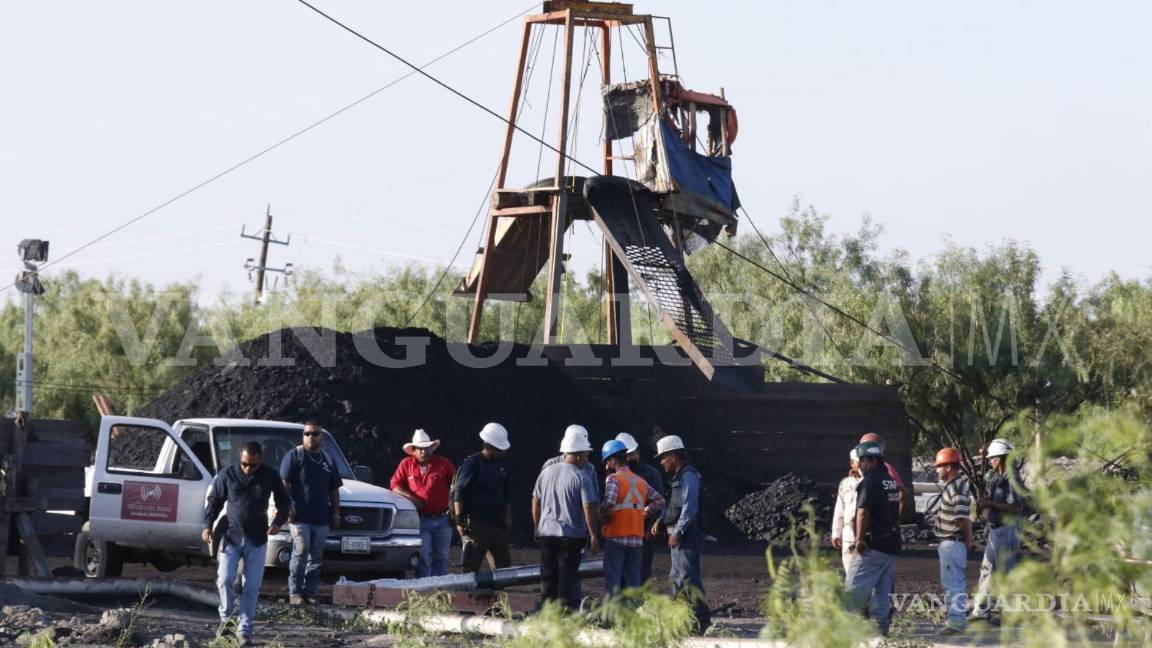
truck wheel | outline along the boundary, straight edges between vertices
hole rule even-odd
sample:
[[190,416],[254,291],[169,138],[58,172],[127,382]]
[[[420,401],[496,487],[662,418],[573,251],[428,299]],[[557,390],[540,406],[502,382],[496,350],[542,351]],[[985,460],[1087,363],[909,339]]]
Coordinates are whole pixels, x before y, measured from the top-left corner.
[[104,578],[121,576],[123,569],[123,550],[113,542],[93,540],[90,535],[88,524],[85,524],[81,531],[77,534],[73,560],[75,567],[83,571],[88,578]]

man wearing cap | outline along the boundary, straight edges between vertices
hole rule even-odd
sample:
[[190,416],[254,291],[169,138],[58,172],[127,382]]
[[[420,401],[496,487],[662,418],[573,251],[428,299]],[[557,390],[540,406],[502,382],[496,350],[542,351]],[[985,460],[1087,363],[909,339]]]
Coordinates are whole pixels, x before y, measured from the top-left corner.
[[594,552],[600,551],[597,507],[599,500],[595,484],[584,470],[591,447],[586,437],[566,434],[560,446],[565,461],[547,466],[537,478],[532,494],[531,507],[536,539],[540,543],[541,605],[553,600],[573,610],[574,591],[580,579],[579,572],[581,553],[586,541],[590,541]]
[[898,530],[899,516],[899,486],[884,468],[883,448],[879,443],[870,441],[857,445],[857,452],[862,477],[857,492],[857,509],[855,523],[855,550],[859,558],[848,565],[847,588],[853,608],[863,611],[867,604],[872,619],[876,621],[882,633],[887,635],[891,623],[892,591],[895,574],[895,561],[901,550],[901,538]]
[[968,482],[961,472],[961,455],[955,448],[948,447],[937,452],[934,463],[937,475],[942,485],[934,532],[939,544],[940,577],[947,601],[947,623],[941,635],[955,635],[964,632],[967,597],[966,590],[966,570],[968,553],[973,545],[970,513],[971,507],[971,496]]
[[992,573],[1006,574],[1017,564],[1020,544],[1016,516],[1022,512],[1021,500],[1008,474],[1008,455],[1014,448],[1006,439],[993,439],[988,446],[985,454],[994,472],[992,480],[988,487],[989,495],[980,498],[979,507],[987,513],[988,536],[980,571],[979,582],[974,600],[971,619],[992,622],[993,598],[991,594]]
[[662,521],[658,521],[651,531],[655,535],[665,531],[668,537],[667,544],[671,551],[670,579],[673,586],[673,597],[685,597],[693,606],[698,632],[703,633],[710,624],[710,614],[700,568],[700,556],[704,541],[704,534],[700,527],[700,506],[701,478],[698,470],[690,462],[682,439],[674,434],[657,440],[657,459],[668,476],[669,496]]
[[604,523],[601,529],[604,540],[603,550],[605,586],[606,595],[610,597],[622,588],[639,588],[642,584],[641,571],[645,530],[645,519],[650,512],[659,511],[664,507],[664,498],[647,484],[645,480],[631,471],[627,461],[628,450],[624,442],[614,439],[605,443],[601,451],[602,461],[608,473],[599,512]]
[[[664,495],[664,483],[659,469],[644,462],[639,457],[639,444],[632,435],[625,431],[617,435],[616,440],[621,441],[626,446],[627,452],[626,459],[630,470],[644,480],[654,492]],[[651,578],[651,569],[655,546],[660,541],[651,534],[651,528],[660,518],[663,512],[663,505],[645,514],[644,535],[644,542],[642,546],[641,575],[641,584],[645,583]]]
[[841,550],[843,567],[846,575],[851,563],[857,558],[853,548],[855,537],[856,498],[858,485],[861,479],[856,449],[854,448],[849,452],[850,464],[849,473],[839,483],[832,521],[831,542],[833,547]]
[[453,465],[447,458],[434,454],[441,441],[431,439],[423,429],[416,429],[411,441],[402,447],[407,456],[399,464],[390,482],[390,487],[392,491],[410,500],[415,506],[420,516],[420,533],[422,542],[416,572],[416,578],[446,575],[448,571],[448,553],[452,535],[452,527],[448,520],[449,492],[455,470]]
[[292,553],[289,565],[289,605],[303,605],[311,602],[318,590],[323,551],[331,528],[338,528],[340,519],[340,488],[343,484],[339,471],[322,449],[324,433],[317,421],[308,420],[302,431],[302,444],[284,455],[279,466],[280,477],[293,502],[289,518],[292,541]]
[[478,434],[483,443],[482,450],[467,457],[459,468],[453,493],[453,505],[457,528],[463,543],[462,571],[466,573],[476,572],[486,554],[490,554],[495,568],[511,567],[509,535],[512,524],[509,472],[505,454],[510,447],[507,430],[499,423],[489,422]]

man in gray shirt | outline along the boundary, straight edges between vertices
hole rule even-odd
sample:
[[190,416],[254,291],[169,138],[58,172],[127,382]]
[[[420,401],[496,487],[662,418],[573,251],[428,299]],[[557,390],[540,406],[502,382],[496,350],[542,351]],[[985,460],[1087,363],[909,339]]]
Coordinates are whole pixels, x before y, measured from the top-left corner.
[[584,470],[591,447],[588,439],[566,434],[560,449],[564,456],[564,461],[546,467],[539,476],[534,487],[531,504],[536,537],[540,547],[542,605],[549,601],[559,601],[561,605],[572,607],[574,589],[579,582],[579,568],[582,548],[589,539],[593,552],[600,551],[597,509],[599,499],[595,482],[587,476]]

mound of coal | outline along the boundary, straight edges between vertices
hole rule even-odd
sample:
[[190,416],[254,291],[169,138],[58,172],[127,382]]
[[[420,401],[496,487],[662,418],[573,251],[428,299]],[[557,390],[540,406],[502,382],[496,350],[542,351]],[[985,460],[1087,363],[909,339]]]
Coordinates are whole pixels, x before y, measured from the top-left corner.
[[[313,417],[332,432],[351,461],[372,467],[376,482],[386,486],[415,428],[422,428],[442,443],[438,452],[456,463],[480,449],[479,430],[490,420],[507,426],[512,446],[507,456],[512,469],[515,536],[522,541],[531,537],[530,492],[543,461],[557,453],[564,427],[575,422],[587,427],[596,446],[622,429],[608,420],[591,398],[581,392],[565,372],[542,362],[537,366],[517,366],[515,358],[531,356],[529,348],[516,345],[508,358],[484,369],[466,367],[449,352],[492,356],[495,346],[451,347],[427,330],[384,328],[353,334],[307,328],[278,330],[242,344],[230,359],[235,365],[204,367],[145,407],[141,415],[172,421],[182,418],[229,417],[302,422]],[[385,366],[385,357],[414,360],[413,366],[398,368]],[[412,339],[427,340],[422,363],[413,350]]]
[[768,484],[767,488],[748,494],[727,509],[725,517],[749,539],[774,541],[787,539],[793,524],[802,525],[806,519],[805,506],[810,506],[815,510],[817,528],[822,529],[828,526],[834,503],[831,494],[823,492],[811,478],[793,473],[789,473]]

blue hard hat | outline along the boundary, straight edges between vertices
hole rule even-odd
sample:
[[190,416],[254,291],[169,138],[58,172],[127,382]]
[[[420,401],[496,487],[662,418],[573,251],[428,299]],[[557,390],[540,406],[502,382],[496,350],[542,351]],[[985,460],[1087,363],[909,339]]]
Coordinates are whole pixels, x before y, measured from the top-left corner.
[[608,441],[603,445],[601,455],[603,461],[605,461],[611,457],[618,454],[627,452],[627,448],[624,442],[614,439]]

